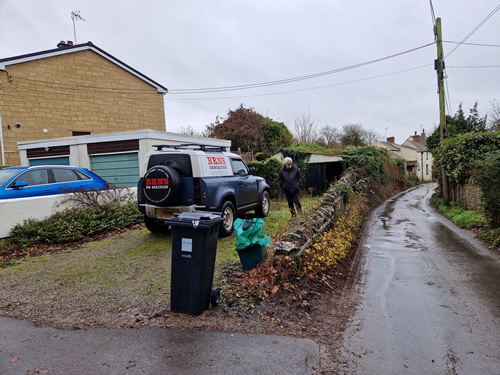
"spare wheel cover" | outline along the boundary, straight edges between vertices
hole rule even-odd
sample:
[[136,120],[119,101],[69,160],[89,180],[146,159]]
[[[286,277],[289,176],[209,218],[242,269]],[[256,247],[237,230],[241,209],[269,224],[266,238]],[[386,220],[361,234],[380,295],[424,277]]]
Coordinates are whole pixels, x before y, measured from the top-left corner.
[[148,170],[144,176],[143,189],[144,196],[153,204],[161,204],[165,205],[176,193],[173,191],[178,188],[179,179],[179,175],[172,167],[166,166],[155,166]]

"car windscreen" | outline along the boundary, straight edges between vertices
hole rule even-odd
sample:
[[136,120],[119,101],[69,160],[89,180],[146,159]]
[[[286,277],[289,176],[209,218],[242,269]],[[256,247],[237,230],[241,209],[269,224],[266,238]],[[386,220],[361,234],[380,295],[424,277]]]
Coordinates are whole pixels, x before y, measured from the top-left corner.
[[4,169],[0,170],[0,186],[2,186],[11,179],[11,178],[20,173],[20,170],[13,170],[7,169]]

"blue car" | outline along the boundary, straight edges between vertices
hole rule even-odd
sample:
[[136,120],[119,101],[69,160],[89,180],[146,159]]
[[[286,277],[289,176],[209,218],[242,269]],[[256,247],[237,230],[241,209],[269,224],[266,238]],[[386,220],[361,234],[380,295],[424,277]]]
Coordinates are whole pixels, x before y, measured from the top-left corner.
[[51,195],[60,194],[72,191],[89,190],[97,190],[108,189],[109,186],[107,182],[87,169],[68,166],[63,166],[39,165],[41,166],[19,167],[8,167],[0,170],[0,199],[7,199]]

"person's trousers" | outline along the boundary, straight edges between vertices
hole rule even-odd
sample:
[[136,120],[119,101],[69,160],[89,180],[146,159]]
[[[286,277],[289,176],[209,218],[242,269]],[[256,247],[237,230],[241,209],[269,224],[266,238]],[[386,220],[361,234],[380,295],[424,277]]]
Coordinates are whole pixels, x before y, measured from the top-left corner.
[[295,193],[286,193],[286,196],[288,203],[289,208],[293,215],[294,211],[295,213],[294,204],[295,206],[300,213],[301,211],[301,205],[299,199],[300,191],[296,191]]

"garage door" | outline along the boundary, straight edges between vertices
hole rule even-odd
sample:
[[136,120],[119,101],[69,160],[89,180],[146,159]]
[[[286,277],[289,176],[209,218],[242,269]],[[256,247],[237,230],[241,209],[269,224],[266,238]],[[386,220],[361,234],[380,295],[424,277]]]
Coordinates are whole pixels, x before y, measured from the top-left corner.
[[65,156],[63,157],[44,158],[36,159],[30,159],[29,162],[30,166],[47,165],[69,165],[69,156]]
[[109,155],[96,155],[90,156],[91,170],[109,183],[119,187],[136,187],[140,177],[139,172],[138,152],[133,152],[131,153],[125,153]]

